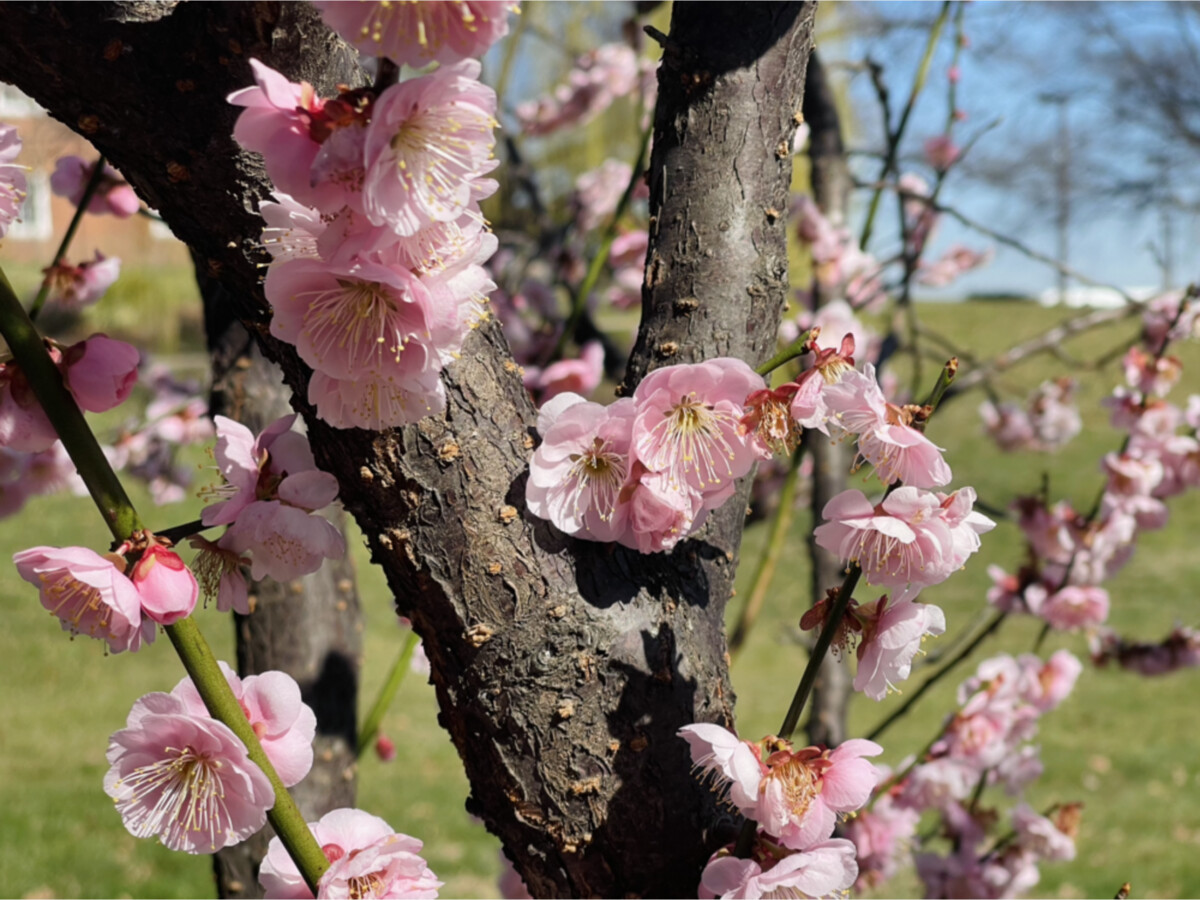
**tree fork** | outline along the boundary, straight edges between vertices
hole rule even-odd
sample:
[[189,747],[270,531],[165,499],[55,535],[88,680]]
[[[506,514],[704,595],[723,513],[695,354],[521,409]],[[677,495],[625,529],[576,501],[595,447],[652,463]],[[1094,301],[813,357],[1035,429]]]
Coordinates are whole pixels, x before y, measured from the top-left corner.
[[[305,4],[119,3],[0,5],[6,36],[0,77],[17,85],[103,151],[198,257],[295,393],[292,405],[305,415],[318,464],[338,478],[344,504],[357,519],[402,611],[425,640],[441,713],[473,784],[470,805],[499,836],[534,895],[693,895],[703,860],[732,833],[718,825],[710,793],[695,783],[679,727],[697,720],[731,724],[733,703],[725,657],[723,614],[734,572],[748,484],[698,534],[668,555],[642,556],[620,547],[571,540],[524,514],[523,491],[536,416],[496,323],[479,328],[445,376],[449,408],[412,426],[379,434],[324,426],[305,400],[310,373],[293,351],[268,335],[269,308],[261,292],[258,204],[268,190],[260,159],[237,148],[230,135],[237,111],[223,102],[228,93],[251,83],[250,56],[329,95],[335,84],[359,79],[351,54]],[[814,8],[811,3],[678,4],[662,70],[650,177],[652,225],[642,330],[624,386],[629,390],[653,366],[732,354],[755,364],[770,353],[787,290],[784,212],[791,172],[790,143],[802,94]]]

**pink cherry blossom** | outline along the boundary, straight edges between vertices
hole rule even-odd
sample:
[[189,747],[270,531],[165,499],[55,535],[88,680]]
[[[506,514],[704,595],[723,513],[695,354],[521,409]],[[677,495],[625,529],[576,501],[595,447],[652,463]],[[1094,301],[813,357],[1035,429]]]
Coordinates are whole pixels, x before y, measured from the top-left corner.
[[1054,628],[1062,630],[1074,630],[1103,624],[1107,620],[1109,609],[1109,599],[1107,591],[1100,587],[1069,585],[1049,595],[1035,612]]
[[[87,207],[89,213],[98,215],[110,214],[118,218],[129,218],[138,212],[140,203],[134,190],[111,165],[105,164],[104,171]],[[59,158],[50,179],[51,190],[56,195],[65,197],[76,207],[81,202],[86,186],[94,174],[96,162],[89,163],[80,157],[71,155]]]
[[445,392],[431,359],[433,354],[423,345],[415,342],[405,347],[404,360],[412,363],[410,372],[403,376],[365,374],[349,379],[338,379],[316,371],[309,383],[308,400],[316,407],[319,418],[336,428],[358,428],[375,431],[381,431],[411,423],[445,409]]
[[702,526],[710,509],[721,503],[731,495],[734,487],[731,482],[724,491],[713,493],[706,496],[687,488],[681,490],[666,472],[648,472],[642,464],[634,460],[629,480],[621,490],[620,505],[627,510],[627,529],[617,536],[619,542],[642,553],[669,552],[682,540]]
[[435,3],[345,2],[318,0],[313,4],[320,10],[326,23],[365,55],[388,57],[398,64],[421,69],[434,61],[446,65],[467,58],[482,57],[491,45],[508,33],[508,16],[510,12],[519,12],[518,3],[505,0],[459,0]]
[[972,270],[989,264],[994,257],[994,251],[990,248],[983,251],[976,251],[961,245],[956,245],[944,252],[942,256],[930,263],[920,262],[917,279],[918,283],[932,287],[944,287],[952,283],[964,274]]
[[[331,862],[361,850],[392,835],[392,829],[383,819],[357,809],[341,808],[327,813],[319,821],[307,823],[315,839]],[[313,896],[294,862],[278,837],[273,837],[259,871],[259,879],[268,900],[312,900]]]
[[[241,678],[222,660],[220,667],[232,691],[253,729],[273,767],[286,787],[298,784],[308,773],[312,765],[316,718],[311,708],[302,701],[300,687],[290,675],[280,671],[270,671]],[[190,715],[204,717],[210,714],[191,678],[183,678],[170,694],[182,700]]]
[[[346,379],[369,373],[406,373],[412,368],[404,353],[429,331],[433,314],[428,289],[410,271],[371,264],[332,267],[318,260],[298,259],[271,266],[263,288],[274,312],[270,327],[271,335],[295,345],[302,359],[315,369],[333,378]],[[428,357],[421,355],[422,369]]]
[[933,240],[941,215],[928,200],[931,195],[930,185],[921,177],[913,173],[904,173],[898,180],[897,185],[901,198],[903,213],[908,234],[908,250],[914,256],[919,257],[927,243]]
[[935,496],[939,502],[939,516],[950,532],[949,564],[955,569],[961,568],[969,557],[979,550],[981,545],[980,535],[989,532],[995,528],[996,523],[987,517],[973,510],[977,497],[973,487],[964,487],[948,495],[937,492]]
[[79,309],[97,302],[120,276],[121,260],[116,257],[105,257],[97,250],[94,259],[84,261],[76,265],[63,261],[45,270],[45,275],[50,285],[49,301],[69,309]]
[[736,735],[719,725],[708,723],[698,723],[680,728],[678,735],[688,742],[694,769],[713,781],[713,787],[724,795],[728,793],[728,800],[740,810],[751,809],[757,801],[757,793],[764,769],[756,747],[739,739]]
[[846,334],[837,349],[820,346],[820,329],[813,325],[814,333],[805,348],[815,354],[810,366],[796,381],[798,388],[793,398],[790,412],[797,425],[803,428],[812,428],[829,435],[827,423],[831,414],[824,393],[825,387],[839,383],[844,375],[853,371],[856,344],[853,334]]
[[854,844],[844,839],[831,839],[814,845],[803,851],[783,855],[777,851],[767,850],[756,851],[751,859],[740,859],[726,850],[718,851],[705,867],[698,895],[703,898],[839,897],[852,886],[858,875]]
[[586,234],[607,220],[615,211],[632,175],[632,167],[624,160],[608,159],[596,169],[583,173],[576,178],[575,191],[571,202],[579,229]]
[[592,341],[582,346],[579,359],[565,359],[551,364],[544,369],[539,369],[535,366],[526,366],[523,380],[526,387],[537,394],[543,403],[560,394],[569,392],[587,397],[598,387],[603,376],[604,350],[600,341]]
[[1148,353],[1138,345],[1133,345],[1127,352],[1123,360],[1125,376],[1128,385],[1146,395],[1165,397],[1179,380],[1182,374],[1182,364],[1178,358],[1173,356],[1158,356]]
[[1029,418],[1035,434],[1036,443],[1041,449],[1055,450],[1063,446],[1082,430],[1082,420],[1076,407],[1070,402],[1075,390],[1075,382],[1067,377],[1054,381],[1044,382],[1032,395],[1029,404]]
[[612,43],[600,46],[578,58],[566,84],[558,85],[551,95],[518,104],[516,114],[525,134],[539,136],[549,134],[568,126],[584,124],[609,107],[616,98],[630,93],[639,87],[642,71],[635,51],[626,44]]
[[855,844],[856,856],[859,873],[854,888],[860,892],[868,890],[890,879],[899,871],[904,854],[915,835],[921,815],[919,811],[898,804],[890,792],[876,799],[870,809],[861,811],[842,826],[845,836]]
[[105,412],[121,404],[130,394],[137,380],[137,371],[140,355],[136,348],[122,341],[111,339],[101,333],[64,349],[61,366],[66,384],[82,409],[91,412]]
[[1027,803],[1020,803],[1012,812],[1013,824],[1017,837],[1017,845],[1040,859],[1056,861],[1069,861],[1075,858],[1076,850],[1073,838],[1059,829],[1055,822],[1037,813]]
[[945,172],[956,162],[962,151],[949,136],[939,135],[927,139],[923,146],[926,161],[938,172]]
[[358,898],[370,895],[395,898],[436,898],[442,883],[418,854],[422,847],[422,842],[403,834],[391,834],[362,849],[332,860],[330,867],[321,878],[318,887],[318,898]]
[[143,620],[138,590],[112,561],[82,547],[57,548],[42,546],[19,552],[13,558],[21,578],[39,588],[42,605],[60,619],[63,630],[107,641],[112,653],[138,650],[143,642],[153,642],[155,635],[153,620]]
[[317,210],[298,202],[287,193],[274,192],[275,201],[263,201],[258,208],[267,226],[263,230],[262,245],[277,263],[300,258],[319,258],[318,241],[328,226]]
[[341,531],[320,515],[276,501],[256,501],[245,508],[221,541],[222,547],[238,554],[250,554],[252,558],[251,576],[257,581],[267,576],[277,581],[286,582],[317,571],[325,559],[339,559],[345,554],[345,541]]
[[289,505],[308,511],[321,509],[336,499],[338,489],[335,477],[317,469],[306,436],[292,429],[298,417],[292,414],[273,421],[257,438],[244,425],[220,415],[214,418],[218,437],[214,455],[225,484],[214,492],[226,499],[206,507],[202,514],[202,520],[207,526],[232,523],[246,507],[257,501],[281,499]]
[[854,681],[854,689],[877,701],[882,700],[895,685],[909,677],[913,658],[919,650],[926,635],[939,635],[945,632],[945,616],[939,607],[906,599],[891,603],[884,610],[882,598],[877,606],[880,610],[863,626],[863,637],[858,649],[858,667]]
[[765,761],[767,769],[758,788],[758,799],[752,810],[742,810],[788,848],[802,850],[831,837],[838,814],[860,810],[881,778],[880,770],[863,758],[884,752],[878,744],[865,739],[850,739],[831,751],[815,747],[793,751],[789,744],[771,753]]
[[151,544],[133,566],[129,576],[139,595],[143,613],[155,622],[165,626],[170,625],[190,615],[196,604],[199,589],[196,579],[177,554],[158,544]]
[[1162,295],[1151,300],[1146,304],[1142,322],[1143,326],[1142,339],[1151,353],[1158,353],[1168,341],[1184,340],[1198,335],[1200,328],[1200,304],[1191,299],[1181,311],[1180,307],[1184,300],[1184,292],[1176,290]]
[[58,436],[36,397],[27,378],[15,362],[0,363],[0,446],[16,451],[33,453],[47,450],[58,440]]
[[129,714],[126,728],[111,735],[107,756],[110,767],[104,779],[105,792],[113,798],[127,830],[137,838],[155,837],[170,849],[197,854],[212,853],[248,838],[265,824],[267,810],[275,804],[275,794],[265,774],[249,760],[245,746],[227,726],[205,715],[193,715],[182,699],[168,694],[151,693],[138,700]]
[[629,474],[629,451],[635,403],[630,399],[619,400],[607,407],[585,401],[579,394],[564,393],[545,404],[539,414],[538,426],[544,440],[531,458],[526,500],[529,509],[534,515],[548,520],[565,533],[591,540],[613,541],[623,532],[630,505],[621,502],[621,492]]
[[860,564],[867,583],[896,588],[910,588],[904,596],[913,597],[921,588],[943,581],[957,568],[950,529],[939,514],[940,504],[936,496],[911,487],[901,487],[886,498],[879,507],[873,506],[859,490],[848,490],[830,500],[821,513],[826,522],[813,532],[818,545],[845,560]]
[[467,60],[388,87],[375,101],[364,147],[363,210],[373,224],[390,226],[399,235],[411,235],[430,223],[456,221],[480,195],[471,188],[494,184],[479,179],[498,164],[493,158],[496,97],[492,89],[479,82],[480,64],[474,60]]
[[[229,94],[228,103],[245,108],[234,126],[234,138],[245,148],[263,154],[267,171],[277,190],[288,194],[300,204],[334,212],[346,204],[347,191],[333,181],[315,182],[310,174],[322,147],[314,135],[327,139],[331,131],[331,124],[325,112],[326,101],[316,95],[310,84],[289,82],[282,74],[254,59],[250,59],[256,85]],[[360,122],[346,126],[362,134]]]
[[1043,665],[1039,658],[1031,654],[1020,658],[1031,677],[1023,681],[1022,686],[1024,698],[1041,712],[1046,712],[1055,708],[1070,694],[1082,670],[1082,663],[1068,651],[1064,649],[1055,652]]
[[1033,425],[1024,409],[1015,403],[1004,402],[997,404],[989,400],[980,405],[979,412],[984,424],[984,429],[1002,451],[1009,452],[1034,446],[1035,438]]
[[739,431],[751,437],[764,460],[774,454],[790,454],[800,442],[803,427],[794,419],[791,411],[797,394],[801,389],[801,385],[795,382],[789,382],[773,390],[769,389],[755,391],[748,395],[745,402],[746,412],[740,420]]
[[746,398],[754,391],[766,388],[763,379],[740,359],[720,358],[701,363],[670,366],[651,371],[640,383],[633,394],[636,412],[633,428],[634,455],[651,472],[666,472],[670,489],[690,489],[703,495],[724,492],[749,471],[759,454],[753,440],[738,431]]
[[249,615],[252,611],[249,604],[248,589],[242,569],[250,565],[250,560],[221,546],[221,541],[213,543],[197,535],[189,538],[189,543],[199,551],[193,560],[192,567],[206,602],[211,599],[216,601],[218,611],[225,612],[232,610],[242,615]]
[[15,126],[0,123],[0,239],[4,236],[13,222],[18,220],[26,196],[27,184],[25,173],[26,168],[14,162],[23,147]]

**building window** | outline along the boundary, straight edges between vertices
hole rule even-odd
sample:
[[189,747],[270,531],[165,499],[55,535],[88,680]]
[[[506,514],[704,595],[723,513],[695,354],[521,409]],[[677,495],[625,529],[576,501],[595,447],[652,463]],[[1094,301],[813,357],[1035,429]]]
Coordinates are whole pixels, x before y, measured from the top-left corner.
[[53,223],[51,207],[51,192],[47,173],[40,171],[32,171],[27,174],[27,192],[18,221],[14,222],[7,233],[12,240],[41,241],[50,238],[53,233]]

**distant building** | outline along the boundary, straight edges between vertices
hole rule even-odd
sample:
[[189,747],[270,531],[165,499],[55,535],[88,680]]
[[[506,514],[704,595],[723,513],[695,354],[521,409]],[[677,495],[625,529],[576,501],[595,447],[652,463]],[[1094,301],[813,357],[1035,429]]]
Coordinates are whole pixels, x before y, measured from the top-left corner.
[[[0,258],[9,261],[48,265],[75,211],[69,200],[52,195],[49,180],[58,158],[69,154],[93,161],[99,154],[87,141],[50,116],[36,102],[14,87],[0,83],[0,121],[17,127],[23,146],[16,162],[29,168],[27,195],[20,218],[9,230],[0,249]],[[119,256],[124,266],[191,266],[187,247],[177,240],[165,224],[140,215],[124,220],[116,220],[109,216],[86,215],[71,245],[69,260],[75,262],[90,259],[98,249],[105,256]]]
[[[1060,303],[1060,292],[1058,288],[1048,288],[1035,297],[1042,307],[1052,307],[1062,305],[1072,308],[1115,308],[1125,305],[1126,300],[1122,294],[1114,288],[1097,286],[1074,286],[1067,289],[1064,303]],[[1162,292],[1154,288],[1140,287],[1123,288],[1124,292],[1138,301],[1146,300]]]

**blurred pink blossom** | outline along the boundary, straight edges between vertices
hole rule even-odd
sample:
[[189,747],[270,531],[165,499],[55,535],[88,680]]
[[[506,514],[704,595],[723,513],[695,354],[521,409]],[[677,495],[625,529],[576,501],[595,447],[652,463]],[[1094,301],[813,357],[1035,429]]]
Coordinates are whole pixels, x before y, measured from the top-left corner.
[[67,386],[82,409],[91,412],[104,412],[114,408],[126,400],[136,383],[140,354],[132,345],[97,334],[63,350],[61,368]]
[[642,78],[641,67],[635,51],[625,44],[611,43],[600,46],[578,58],[565,83],[556,87],[552,94],[518,104],[516,114],[522,129],[528,135],[547,135],[568,126],[584,124],[609,107],[616,98],[629,94],[640,86]]
[[436,3],[336,2],[318,0],[314,4],[321,12],[326,24],[367,56],[385,56],[400,65],[422,68],[434,62],[449,65],[469,57],[482,57],[491,45],[508,33],[508,14],[519,11],[517,3],[504,0],[462,0]]
[[938,172],[945,172],[956,162],[961,153],[961,148],[957,146],[948,135],[938,135],[928,138],[924,143],[923,148],[926,161]]
[[119,277],[121,262],[118,257],[105,257],[97,250],[94,259],[84,261],[75,266],[65,261],[43,271],[51,287],[48,300],[69,309],[79,309],[97,302]]
[[26,196],[27,184],[25,173],[26,168],[14,162],[23,147],[15,126],[0,123],[0,239],[4,236],[14,221],[19,219],[20,212]]
[[[92,214],[110,214],[118,218],[128,218],[136,214],[141,206],[135,191],[114,168],[106,163],[98,184],[90,200],[87,211]],[[77,156],[65,156],[56,160],[56,167],[50,178],[50,185],[54,194],[69,199],[72,204],[79,206],[87,184],[93,176],[96,162],[89,163]]]
[[138,592],[143,613],[155,622],[164,626],[172,624],[190,615],[196,604],[199,588],[195,577],[176,553],[158,544],[151,544],[132,567],[129,577]]

